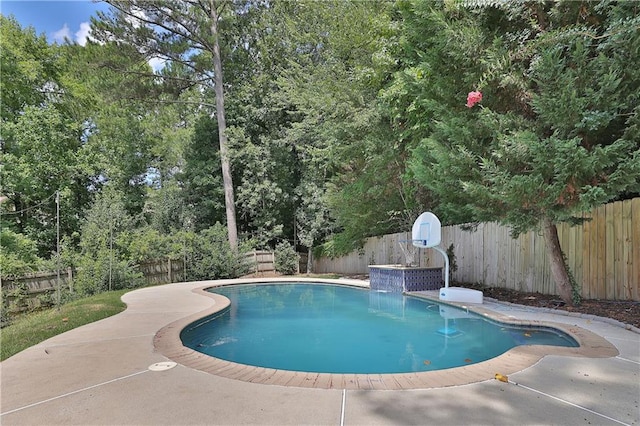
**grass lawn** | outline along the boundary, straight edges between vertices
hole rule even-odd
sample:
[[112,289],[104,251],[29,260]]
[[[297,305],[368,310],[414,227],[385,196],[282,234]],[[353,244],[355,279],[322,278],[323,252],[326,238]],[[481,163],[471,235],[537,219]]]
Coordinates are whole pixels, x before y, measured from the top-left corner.
[[4,360],[17,353],[27,348],[37,344],[49,338],[86,324],[100,320],[123,311],[127,307],[120,299],[122,295],[132,290],[131,289],[122,290],[103,293],[82,299],[75,300],[60,307],[60,309],[54,308],[46,310],[22,315],[14,319],[11,324],[0,331],[0,360]]

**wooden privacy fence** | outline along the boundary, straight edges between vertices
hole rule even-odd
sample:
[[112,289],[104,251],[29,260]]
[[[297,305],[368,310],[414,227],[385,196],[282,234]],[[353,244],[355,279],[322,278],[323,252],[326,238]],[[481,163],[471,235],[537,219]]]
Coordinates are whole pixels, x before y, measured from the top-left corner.
[[[58,276],[57,272],[38,272],[15,278],[7,278],[2,280],[2,286],[3,290],[11,291],[19,286],[20,284],[24,284],[29,294],[41,294],[55,289],[57,285]],[[61,287],[66,287],[71,288],[76,269],[70,268],[70,267],[60,271],[60,283]]]
[[137,270],[142,273],[147,285],[161,284],[185,281],[185,273],[183,260],[164,259],[145,262],[142,263],[137,266]]
[[[146,285],[152,285],[185,281],[185,271],[183,259],[160,259],[140,263],[134,268],[141,273]],[[29,298],[35,300],[38,296],[53,292],[57,287],[58,278],[57,271],[51,272],[40,272],[13,278],[6,278],[2,280],[2,289],[7,292],[7,296],[10,301],[16,297],[10,294],[22,285],[27,293]],[[274,252],[265,251],[256,251],[245,254],[245,260],[250,263],[251,272],[275,272],[275,262]],[[60,271],[60,288],[73,290],[73,281],[77,271],[73,268],[67,268]],[[306,272],[307,253],[300,253],[300,272]]]
[[[640,198],[602,205],[583,215],[589,220],[580,225],[571,227],[567,224],[558,224],[558,230],[561,246],[567,257],[568,264],[581,288],[582,297],[590,299],[623,300],[640,301]],[[441,247],[447,249],[452,243],[458,270],[452,273],[452,280],[463,282],[477,282],[492,286],[546,294],[558,294],[552,279],[544,239],[541,234],[533,232],[522,234],[516,239],[510,237],[509,228],[493,223],[482,223],[473,231],[464,231],[460,225],[443,227]],[[319,258],[314,263],[314,271],[318,273],[329,273],[359,274],[368,273],[368,264],[395,264],[406,263],[401,244],[411,238],[410,232],[368,238],[361,250],[337,259]],[[439,267],[444,265],[443,256],[431,249],[417,249],[415,264],[426,267]]]
[[250,272],[255,273],[266,273],[275,271],[275,257],[274,252],[266,251],[253,251],[245,254],[245,261],[247,261],[250,266]]
[[[136,270],[142,273],[146,284],[158,284],[182,281],[184,280],[184,269],[182,260],[161,259],[152,261],[144,262],[136,266]],[[24,283],[30,293],[37,293],[55,289],[57,284],[57,271],[29,274],[14,278],[6,278],[2,280],[2,288],[9,290],[13,289]],[[60,282],[62,287],[67,287],[72,288],[73,280],[77,271],[73,268],[68,268],[60,271]]]
[[[251,273],[272,273],[276,272],[275,265],[275,253],[270,251],[262,251],[259,250],[255,251],[249,252],[244,255],[246,263],[248,262]],[[307,253],[298,253],[299,261],[298,269],[300,273],[306,273],[307,267]]]
[[[3,279],[2,284],[3,292],[6,291],[9,303],[18,296],[12,294],[13,290],[18,289],[21,285],[25,285],[28,299],[25,303],[32,308],[38,307],[41,303],[39,296],[54,292],[57,287],[58,274],[55,270],[54,272],[43,272],[25,275],[20,277]],[[175,282],[184,281],[184,265],[182,260],[161,259],[142,263],[137,265],[136,269],[143,274],[143,278],[147,285],[151,285]],[[60,288],[73,290],[73,281],[77,271],[71,267],[60,271]]]

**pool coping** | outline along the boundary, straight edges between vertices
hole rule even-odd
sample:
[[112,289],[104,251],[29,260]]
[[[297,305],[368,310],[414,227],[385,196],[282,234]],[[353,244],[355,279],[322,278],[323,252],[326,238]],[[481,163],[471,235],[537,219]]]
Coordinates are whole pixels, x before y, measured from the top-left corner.
[[225,285],[288,282],[310,282],[368,288],[368,283],[359,280],[307,278],[257,278],[236,280],[234,284],[224,283],[219,284],[213,283],[191,290],[197,294],[214,299],[213,307],[168,324],[156,333],[153,340],[155,350],[170,359],[184,366],[225,378],[260,384],[308,388],[362,390],[394,390],[438,388],[465,385],[494,379],[496,374],[509,375],[533,366],[544,357],[550,355],[596,358],[616,357],[619,351],[604,338],[592,332],[577,326],[545,321],[519,320],[498,313],[482,305],[440,301],[437,297],[426,294],[410,293],[414,297],[428,299],[444,304],[463,308],[503,324],[554,328],[569,334],[579,343],[580,347],[562,347],[535,345],[516,347],[499,356],[483,362],[443,370],[409,373],[377,374],[341,374],[300,372],[259,367],[236,363],[213,357],[193,350],[182,345],[180,334],[185,327],[197,320],[227,308],[230,303],[226,297],[205,291],[207,289]]

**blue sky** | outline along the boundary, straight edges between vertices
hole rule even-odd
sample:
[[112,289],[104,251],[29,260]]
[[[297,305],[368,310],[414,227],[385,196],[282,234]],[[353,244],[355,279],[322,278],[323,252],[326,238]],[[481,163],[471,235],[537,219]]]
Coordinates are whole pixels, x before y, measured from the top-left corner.
[[97,10],[108,10],[108,5],[102,2],[96,3],[89,0],[69,0],[65,1],[53,0],[48,1],[38,0],[0,0],[0,11],[5,17],[13,14],[23,28],[32,26],[38,35],[44,33],[50,43],[64,43],[65,37],[84,46],[89,30],[90,17],[95,16]]

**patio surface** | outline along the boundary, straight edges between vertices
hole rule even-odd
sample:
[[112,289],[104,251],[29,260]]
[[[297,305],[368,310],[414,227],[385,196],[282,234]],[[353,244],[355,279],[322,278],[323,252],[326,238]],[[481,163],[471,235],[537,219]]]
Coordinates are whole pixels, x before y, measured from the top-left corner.
[[[220,301],[196,291],[214,282],[194,282],[173,284],[136,290],[122,296],[128,307],[123,313],[64,333],[26,350],[0,363],[0,424],[5,425],[91,425],[273,424],[364,425],[393,424],[439,425],[486,424],[561,424],[628,425],[640,423],[640,334],[605,319],[575,316],[486,300],[482,307],[483,312],[495,317],[509,317],[527,322],[552,322],[578,333],[588,344],[588,351],[541,356],[537,350],[524,351],[529,365],[521,366],[513,361],[518,353],[499,358],[479,373],[468,370],[471,366],[441,372],[441,378],[428,380],[415,386],[404,386],[397,380],[380,379],[393,385],[378,391],[379,378],[333,381],[324,377],[295,375],[283,383],[252,383],[262,375],[248,367],[233,378],[217,374],[230,368],[218,365],[218,373],[208,370],[208,357],[199,364],[169,342],[186,319],[219,308]],[[492,377],[496,373],[508,374],[511,383],[500,382]],[[310,381],[326,384],[318,387],[308,386]],[[180,356],[187,357],[172,368],[171,361],[180,361]]]

